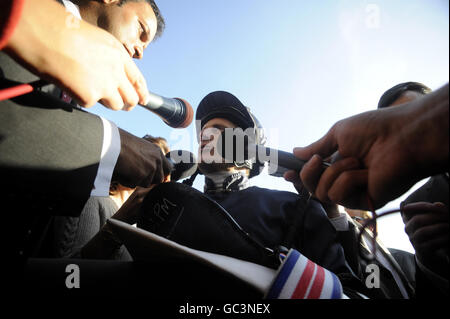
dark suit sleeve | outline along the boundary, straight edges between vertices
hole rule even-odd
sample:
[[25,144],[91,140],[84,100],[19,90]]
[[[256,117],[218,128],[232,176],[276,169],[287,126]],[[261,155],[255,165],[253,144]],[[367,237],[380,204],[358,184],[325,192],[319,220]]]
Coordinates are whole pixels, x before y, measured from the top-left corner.
[[[102,120],[97,116],[75,108],[46,93],[38,91],[33,93],[0,102],[0,173],[2,178],[1,189],[11,200],[14,206],[27,206],[26,210],[38,210],[30,206],[32,202],[36,206],[46,206],[44,210],[51,210],[53,214],[62,215],[79,215],[91,193],[97,173],[103,144],[103,127]],[[35,81],[37,77],[26,70],[5,54],[0,51],[0,88],[9,87],[15,84]]]
[[22,10],[23,4],[26,0],[2,0],[0,3],[0,51],[5,47],[15,28],[20,18]]
[[347,231],[337,231],[337,238],[338,242],[342,245],[345,255],[347,261],[349,265],[357,276],[360,277],[362,276],[362,272],[360,262],[358,240],[358,233],[354,224],[350,222],[348,222],[349,228]]
[[102,122],[100,118],[89,113],[69,107],[55,99],[42,93],[35,93],[15,99],[0,102],[0,173],[2,177],[3,188],[8,188],[7,193],[15,192],[27,198],[31,194],[40,195],[36,198],[43,198],[47,200],[66,203],[67,209],[63,214],[74,215],[67,210],[73,210],[80,212],[92,189],[100,159],[103,139],[103,131]]

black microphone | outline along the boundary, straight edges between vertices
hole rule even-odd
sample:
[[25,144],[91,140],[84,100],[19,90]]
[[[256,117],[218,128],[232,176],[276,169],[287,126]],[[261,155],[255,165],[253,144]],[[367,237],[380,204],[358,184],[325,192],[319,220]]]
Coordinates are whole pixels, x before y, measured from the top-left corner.
[[[274,174],[281,177],[283,171],[290,170],[300,171],[307,162],[298,158],[291,153],[267,147],[253,143],[253,138],[248,136],[241,130],[226,128],[218,139],[217,148],[218,154],[229,163],[241,163],[245,161],[257,162],[263,166],[265,162],[269,162],[270,165],[274,165],[276,169],[280,174]],[[331,164],[323,161],[323,168],[329,167]]]
[[173,167],[171,174],[171,181],[176,181],[184,179],[189,177],[193,175],[197,170],[197,165],[198,167],[197,161],[193,153],[183,150],[175,150],[167,153],[166,158],[172,163]]
[[153,93],[149,92],[150,97],[148,103],[145,105],[140,105],[143,107],[158,115],[166,124],[174,128],[185,128],[190,125],[193,119],[194,112],[191,106],[188,102],[183,99],[179,98],[168,98],[157,95]]

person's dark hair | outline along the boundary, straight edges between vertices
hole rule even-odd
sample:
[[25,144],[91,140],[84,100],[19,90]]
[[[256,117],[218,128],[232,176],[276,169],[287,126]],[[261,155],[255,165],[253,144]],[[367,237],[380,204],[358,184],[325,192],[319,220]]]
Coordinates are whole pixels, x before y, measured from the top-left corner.
[[404,93],[407,91],[413,91],[424,95],[430,93],[432,90],[423,84],[416,82],[407,82],[396,85],[385,92],[381,97],[378,104],[378,109],[388,107]]
[[170,150],[170,149],[166,139],[162,137],[154,137],[148,134],[142,138],[160,147],[164,154],[164,155],[171,151]]
[[141,1],[145,1],[150,4],[154,12],[157,19],[157,29],[154,40],[160,37],[164,31],[165,27],[165,21],[157,5],[154,0],[122,0],[119,2],[119,6],[121,6],[126,3],[130,1],[136,1],[134,2]]

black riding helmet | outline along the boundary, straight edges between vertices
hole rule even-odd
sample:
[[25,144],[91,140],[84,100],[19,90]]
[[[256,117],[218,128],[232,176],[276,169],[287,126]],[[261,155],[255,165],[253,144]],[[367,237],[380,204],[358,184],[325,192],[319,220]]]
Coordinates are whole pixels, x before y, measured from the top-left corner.
[[[224,91],[215,91],[204,97],[200,103],[196,111],[196,121],[197,139],[203,127],[208,121],[214,118],[224,118],[235,124],[244,131],[249,128],[253,128],[256,138],[255,144],[264,145],[266,141],[263,128],[255,116],[251,113],[249,108],[245,106],[239,99],[232,94]],[[258,163],[254,163],[247,166],[250,170],[250,178],[259,175],[263,167],[264,166]],[[237,163],[239,167],[244,163]]]

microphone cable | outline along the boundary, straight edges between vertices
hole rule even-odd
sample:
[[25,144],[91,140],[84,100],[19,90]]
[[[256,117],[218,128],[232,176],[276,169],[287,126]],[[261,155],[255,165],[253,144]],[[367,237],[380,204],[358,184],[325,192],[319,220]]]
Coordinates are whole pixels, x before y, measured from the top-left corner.
[[[377,260],[376,254],[377,252],[377,239],[378,235],[377,226],[377,219],[389,215],[405,211],[405,208],[392,209],[379,214],[378,215],[374,208],[373,201],[368,193],[367,196],[367,201],[369,210],[372,214],[372,218],[367,219],[363,222],[359,231],[357,242],[358,246],[358,250],[360,258],[364,259],[368,264]],[[391,267],[396,271],[400,278],[403,283],[409,297],[414,296],[414,292],[415,290],[405,276],[403,271],[395,260],[391,260],[390,258],[386,258]],[[363,236],[365,232],[367,232],[366,228],[371,225],[375,226],[373,227],[373,236],[371,236],[372,251],[368,248],[369,255],[363,254]]]
[[0,89],[0,101],[1,101],[14,98],[23,95],[30,93],[44,86],[49,84],[49,83],[43,80],[38,80],[33,82],[15,85],[11,87],[2,89]]

